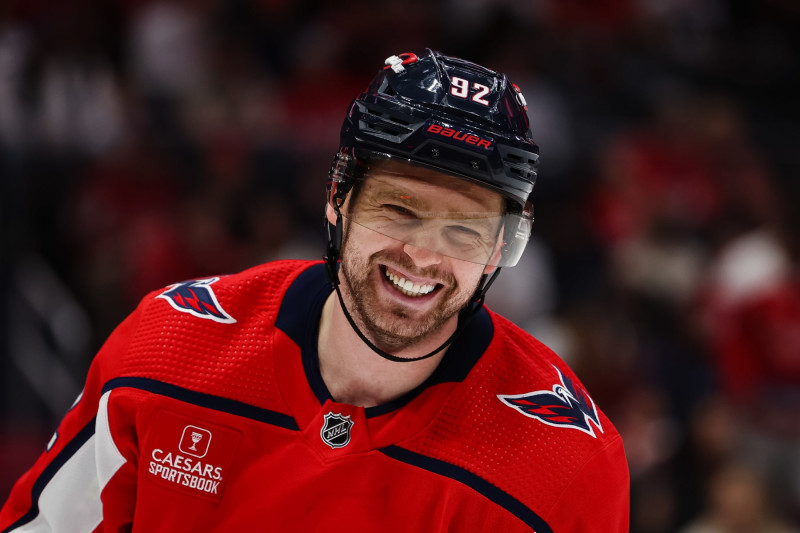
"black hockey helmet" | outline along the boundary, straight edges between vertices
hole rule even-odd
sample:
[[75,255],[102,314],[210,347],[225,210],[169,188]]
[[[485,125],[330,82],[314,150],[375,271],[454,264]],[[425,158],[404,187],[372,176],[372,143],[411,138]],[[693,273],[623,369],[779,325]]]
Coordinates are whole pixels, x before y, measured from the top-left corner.
[[527,114],[527,105],[518,87],[510,82],[506,76],[470,62],[427,49],[421,54],[407,53],[389,57],[369,86],[350,105],[341,131],[340,148],[331,170],[331,180],[339,183],[339,193],[349,190],[357,165],[374,158],[388,158],[410,162],[477,183],[499,193],[506,198],[509,213],[517,218],[507,221],[502,265],[516,264],[529,237],[532,224],[532,191],[537,175],[538,147],[532,139]]

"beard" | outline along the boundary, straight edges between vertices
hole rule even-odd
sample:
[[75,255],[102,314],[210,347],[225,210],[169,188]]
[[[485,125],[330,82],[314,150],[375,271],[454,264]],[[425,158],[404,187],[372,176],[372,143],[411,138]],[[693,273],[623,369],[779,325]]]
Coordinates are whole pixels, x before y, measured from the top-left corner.
[[[438,331],[467,305],[474,292],[461,290],[454,276],[435,267],[417,268],[406,254],[400,253],[391,253],[385,250],[377,252],[365,258],[351,249],[351,253],[342,253],[341,272],[351,300],[349,304],[351,315],[364,334],[380,349],[390,352],[412,346]],[[375,276],[382,263],[400,268],[409,274],[439,281],[445,287],[439,288],[436,306],[422,314],[413,309],[413,304],[380,301]]]

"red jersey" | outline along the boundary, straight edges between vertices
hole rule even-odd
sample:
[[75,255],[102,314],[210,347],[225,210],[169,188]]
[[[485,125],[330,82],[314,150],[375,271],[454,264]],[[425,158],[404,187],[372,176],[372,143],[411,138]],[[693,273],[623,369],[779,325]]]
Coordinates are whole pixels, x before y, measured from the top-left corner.
[[451,346],[435,372],[424,384],[388,404],[366,408],[335,402],[321,378],[317,356],[317,333],[322,307],[331,290],[320,262],[285,261],[266,264],[237,275],[182,283],[152,294],[115,330],[92,363],[84,389],[34,467],[19,480],[0,514],[0,531],[139,531],[143,532],[252,531],[369,531],[626,532],[628,528],[629,478],[621,438],[572,373],[554,353],[508,321],[484,308]]

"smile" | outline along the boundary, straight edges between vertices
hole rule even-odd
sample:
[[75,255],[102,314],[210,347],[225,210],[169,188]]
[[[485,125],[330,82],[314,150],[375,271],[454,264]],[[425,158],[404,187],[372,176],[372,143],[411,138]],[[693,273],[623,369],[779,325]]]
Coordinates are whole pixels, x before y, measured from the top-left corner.
[[387,268],[383,269],[385,276],[397,290],[408,296],[417,297],[429,294],[436,288],[436,284],[423,284],[415,283],[400,276],[392,272]]

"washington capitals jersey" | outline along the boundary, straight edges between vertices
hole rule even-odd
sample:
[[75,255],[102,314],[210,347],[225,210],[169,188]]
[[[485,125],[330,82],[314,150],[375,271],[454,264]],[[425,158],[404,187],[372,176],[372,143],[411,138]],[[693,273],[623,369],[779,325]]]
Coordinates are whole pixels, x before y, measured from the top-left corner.
[[339,403],[331,397],[320,374],[317,356],[317,333],[323,304],[331,291],[320,262],[285,261],[266,264],[237,275],[181,283],[153,293],[115,330],[92,362],[83,393],[67,413],[40,459],[18,482],[0,513],[0,532],[72,531],[197,532],[204,531],[401,532],[485,531],[494,532],[625,532],[628,528],[629,476],[620,436],[572,372],[552,352],[505,319],[484,308],[451,346],[439,366],[424,384],[388,404],[365,408]]

